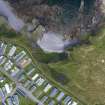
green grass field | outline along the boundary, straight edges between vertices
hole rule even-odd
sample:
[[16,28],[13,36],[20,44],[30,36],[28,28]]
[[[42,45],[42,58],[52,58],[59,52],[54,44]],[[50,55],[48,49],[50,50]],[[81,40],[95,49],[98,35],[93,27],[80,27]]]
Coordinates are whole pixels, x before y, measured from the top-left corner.
[[[101,32],[99,32],[97,36],[90,39],[92,43],[91,45],[84,45],[77,47],[73,48],[73,51],[71,51],[70,55],[68,60],[61,61],[56,63],[50,63],[49,66],[54,70],[55,70],[60,73],[64,74],[69,80],[67,84],[65,84],[65,86],[71,93],[84,102],[88,105],[105,105],[105,29],[102,29]],[[51,75],[50,72],[49,74]]]

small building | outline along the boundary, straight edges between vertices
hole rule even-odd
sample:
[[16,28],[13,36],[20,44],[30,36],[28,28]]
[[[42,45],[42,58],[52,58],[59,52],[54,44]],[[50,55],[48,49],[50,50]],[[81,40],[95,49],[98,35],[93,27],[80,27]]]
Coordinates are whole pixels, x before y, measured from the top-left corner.
[[13,58],[16,60],[16,63],[20,61],[22,59],[23,59],[24,56],[26,56],[26,52],[24,51],[22,51]]
[[11,70],[11,74],[9,74],[13,77],[17,76],[15,75],[21,70],[19,68],[15,67],[12,69]]
[[4,57],[5,56],[0,56],[0,65],[2,61]]
[[17,78],[19,82],[25,81],[26,77],[23,73],[19,72],[20,74],[19,73]]
[[11,93],[12,89],[9,85],[9,84],[6,83],[5,86],[4,84],[7,94]]
[[7,71],[12,68],[13,64],[9,59],[5,64],[4,67],[5,70]]
[[58,102],[60,102],[63,98],[65,96],[64,92],[63,92],[59,93],[59,94],[56,99],[57,99]]
[[41,77],[37,79],[35,83],[36,83],[37,86],[41,86],[44,82],[45,80]]
[[0,97],[2,98],[6,97],[5,96],[1,88],[0,89]]
[[27,75],[30,76],[35,70],[35,68],[31,68],[33,69],[29,70],[29,72],[27,72]]
[[5,77],[0,77],[0,83],[3,83],[5,79]]
[[52,85],[48,83],[44,89],[44,92],[47,93],[52,87]]
[[36,89],[37,88],[34,84],[32,87],[31,85],[30,91],[33,93]]
[[20,89],[19,88],[16,90],[17,94],[19,94],[21,96],[26,96],[26,93]]
[[39,74],[35,74],[32,78],[33,82],[34,81],[39,77]]
[[0,49],[0,56],[4,55],[3,54],[3,51],[1,47]]
[[11,98],[10,96],[7,100],[7,104],[9,105],[13,105]]
[[0,65],[4,64],[6,62],[7,58],[3,56],[0,62]]
[[13,105],[19,105],[19,100],[18,95],[13,95],[12,97],[12,101]]
[[72,100],[72,99],[70,96],[66,96],[64,100],[64,105],[67,105],[68,102]]
[[7,45],[3,43],[1,44],[2,54],[4,55],[6,51]]
[[72,105],[73,101],[74,100],[70,100],[67,104],[68,105]]
[[10,50],[8,54],[8,57],[12,57],[14,54],[16,50],[16,47],[14,45]]
[[27,57],[25,57],[16,63],[20,66],[18,67],[24,68],[29,65],[32,61],[31,58],[30,58],[26,56]]
[[58,94],[59,90],[57,88],[53,88],[49,96],[52,98],[56,96]]
[[7,92],[5,87],[2,87],[2,90],[5,98],[7,96]]

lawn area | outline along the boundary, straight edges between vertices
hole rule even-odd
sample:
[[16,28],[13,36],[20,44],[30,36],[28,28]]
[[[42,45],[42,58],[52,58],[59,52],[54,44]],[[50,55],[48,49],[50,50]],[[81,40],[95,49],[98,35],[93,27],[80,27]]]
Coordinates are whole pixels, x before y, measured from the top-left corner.
[[[105,105],[105,29],[102,29],[97,36],[90,39],[92,43],[91,45],[84,45],[77,47],[73,48],[73,51],[71,51],[70,55],[68,60],[61,61],[56,63],[50,63],[49,65],[52,69],[57,71],[58,72],[63,74],[69,79],[68,83],[66,83],[64,87],[69,90],[72,94],[88,105]],[[50,71],[49,74],[50,75],[51,75]]]
[[30,100],[28,99],[30,98],[26,98],[21,96],[20,98],[19,96],[20,101],[20,105],[35,105],[35,103]]

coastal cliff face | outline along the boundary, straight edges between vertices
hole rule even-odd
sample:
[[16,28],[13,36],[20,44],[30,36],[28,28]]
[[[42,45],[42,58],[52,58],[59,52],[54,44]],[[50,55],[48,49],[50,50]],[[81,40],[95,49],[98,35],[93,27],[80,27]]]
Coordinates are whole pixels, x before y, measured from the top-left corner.
[[[105,0],[6,0],[4,1],[8,1],[13,8],[14,6],[14,11],[16,11],[17,15],[25,22],[28,27],[28,30],[26,27],[26,29],[28,32],[28,34],[26,34],[32,44],[33,45],[40,46],[43,50],[48,51],[57,52],[61,52],[65,50],[65,41],[69,42],[70,44],[66,44],[70,47],[72,41],[74,41],[74,46],[75,44],[75,39],[77,44],[81,42],[83,43],[85,42],[86,43],[90,42],[88,40],[90,35],[95,35],[95,34],[99,28],[103,26],[105,22]],[[62,42],[62,47],[61,45],[60,47],[58,42]],[[59,41],[57,40],[55,44],[55,39],[59,39]],[[63,36],[63,39],[58,36]],[[49,34],[49,32],[52,33],[54,34],[50,34]],[[52,39],[51,36],[53,35],[54,35]],[[46,33],[48,34],[43,34]],[[46,35],[48,36],[43,36]]]
[[[99,24],[100,21],[102,21],[101,17],[102,17],[98,6],[97,5],[100,0],[99,1],[97,0],[7,0],[5,1],[9,1],[11,4],[16,10],[19,16],[23,18],[24,20],[29,21],[33,19],[34,18],[36,18],[42,26],[43,25],[46,29],[46,30],[60,33],[71,37],[71,38],[77,36],[81,34],[86,34],[86,33],[91,31],[95,29],[96,25]],[[82,7],[82,11],[81,9],[82,1],[84,1],[84,5]],[[98,17],[97,15],[98,13]]]

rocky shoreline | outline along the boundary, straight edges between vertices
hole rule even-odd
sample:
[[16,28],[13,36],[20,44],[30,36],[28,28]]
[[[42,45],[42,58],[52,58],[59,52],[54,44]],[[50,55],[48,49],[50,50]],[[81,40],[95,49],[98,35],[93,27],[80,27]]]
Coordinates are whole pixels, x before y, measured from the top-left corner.
[[[60,45],[56,44],[56,45],[54,45],[54,43],[53,43],[55,41],[55,39],[58,39],[55,37],[57,33],[58,34],[64,37],[65,42],[66,40],[69,40],[71,44],[71,41],[73,41],[73,40],[77,40],[77,42],[81,40],[88,40],[84,38],[86,36],[87,37],[89,34],[94,34],[95,32],[97,32],[97,29],[100,28],[101,26],[104,25],[104,20],[105,20],[105,11],[104,7],[105,7],[104,0],[95,0],[94,3],[91,5],[91,12],[89,12],[90,10],[88,10],[86,9],[86,4],[87,3],[86,0],[78,0],[81,1],[79,5],[80,5],[78,9],[77,10],[75,6],[77,5],[73,6],[71,8],[73,8],[74,10],[73,12],[72,9],[69,11],[68,12],[70,12],[70,16],[71,16],[71,13],[76,15],[75,16],[77,16],[77,17],[72,17],[71,18],[69,17],[69,20],[67,19],[68,17],[66,18],[67,24],[64,21],[65,18],[63,18],[63,20],[61,21],[61,18],[59,18],[59,16],[62,16],[58,14],[62,14],[63,13],[62,11],[63,11],[64,8],[62,6],[64,6],[64,5],[49,5],[45,2],[43,0],[32,0],[30,3],[29,0],[25,1],[24,0],[22,1],[20,0],[17,2],[17,1],[11,1],[11,0],[8,0],[12,7],[17,7],[15,9],[16,12],[20,18],[22,18],[24,21],[26,23],[25,28],[23,30],[25,29],[26,31],[25,35],[27,35],[27,36],[32,43],[36,43],[38,40],[41,40],[39,41],[40,43],[39,45],[40,47],[44,47],[42,48],[43,49],[43,48],[48,48],[46,47],[47,44],[44,43],[48,42],[50,40],[52,42],[53,42],[47,45],[51,45],[51,46],[49,46],[51,48],[52,45],[54,47],[55,46],[56,48],[54,48],[56,50],[56,48],[59,49],[59,47]],[[44,33],[51,32],[55,33],[55,36],[53,36],[53,38],[49,39],[50,37],[47,40],[46,39],[44,41],[43,38],[46,38],[44,37]],[[61,45],[62,49],[59,50],[61,50],[64,51],[65,46],[64,43],[62,43],[63,47]],[[64,41],[62,41],[62,39],[59,39],[60,40],[60,42],[64,42]],[[52,49],[49,49],[49,51],[52,51],[53,52]],[[45,44],[45,46],[42,46],[43,44]],[[24,34],[22,30],[22,34]],[[43,44],[42,45],[40,45],[43,42]],[[76,3],[74,2],[74,4],[73,5]],[[67,6],[67,4],[65,4]],[[86,11],[88,11],[87,13]],[[75,14],[75,12],[77,13]],[[24,3],[24,6],[23,6]],[[69,9],[69,6],[68,6]]]
[[[65,34],[67,37],[68,39],[68,36],[73,37],[77,36],[81,34],[86,34],[86,33],[94,31],[101,22],[103,18],[102,15],[103,15],[101,10],[100,7],[101,6],[102,8],[103,2],[104,1],[98,0],[91,0],[91,2],[87,1],[89,0],[84,0],[84,9],[80,11],[80,6],[79,8],[75,2],[80,2],[79,5],[83,5],[81,4],[81,0],[66,0],[66,2],[70,1],[71,5],[67,5],[64,1],[64,5],[58,3],[56,6],[56,4],[52,5],[48,5],[48,1],[52,1],[50,0],[31,0],[31,3],[30,0],[17,0],[19,1],[8,0],[11,4],[16,10],[18,15],[24,19],[26,21],[30,21],[34,18],[36,18],[39,22],[42,25],[47,29],[45,30],[56,32],[61,34]],[[85,6],[88,5],[90,5],[90,7],[89,6]],[[65,6],[67,7],[65,10]],[[91,8],[91,10],[89,9],[90,8]],[[24,7],[23,5],[24,3]],[[69,8],[69,12],[68,10]]]

